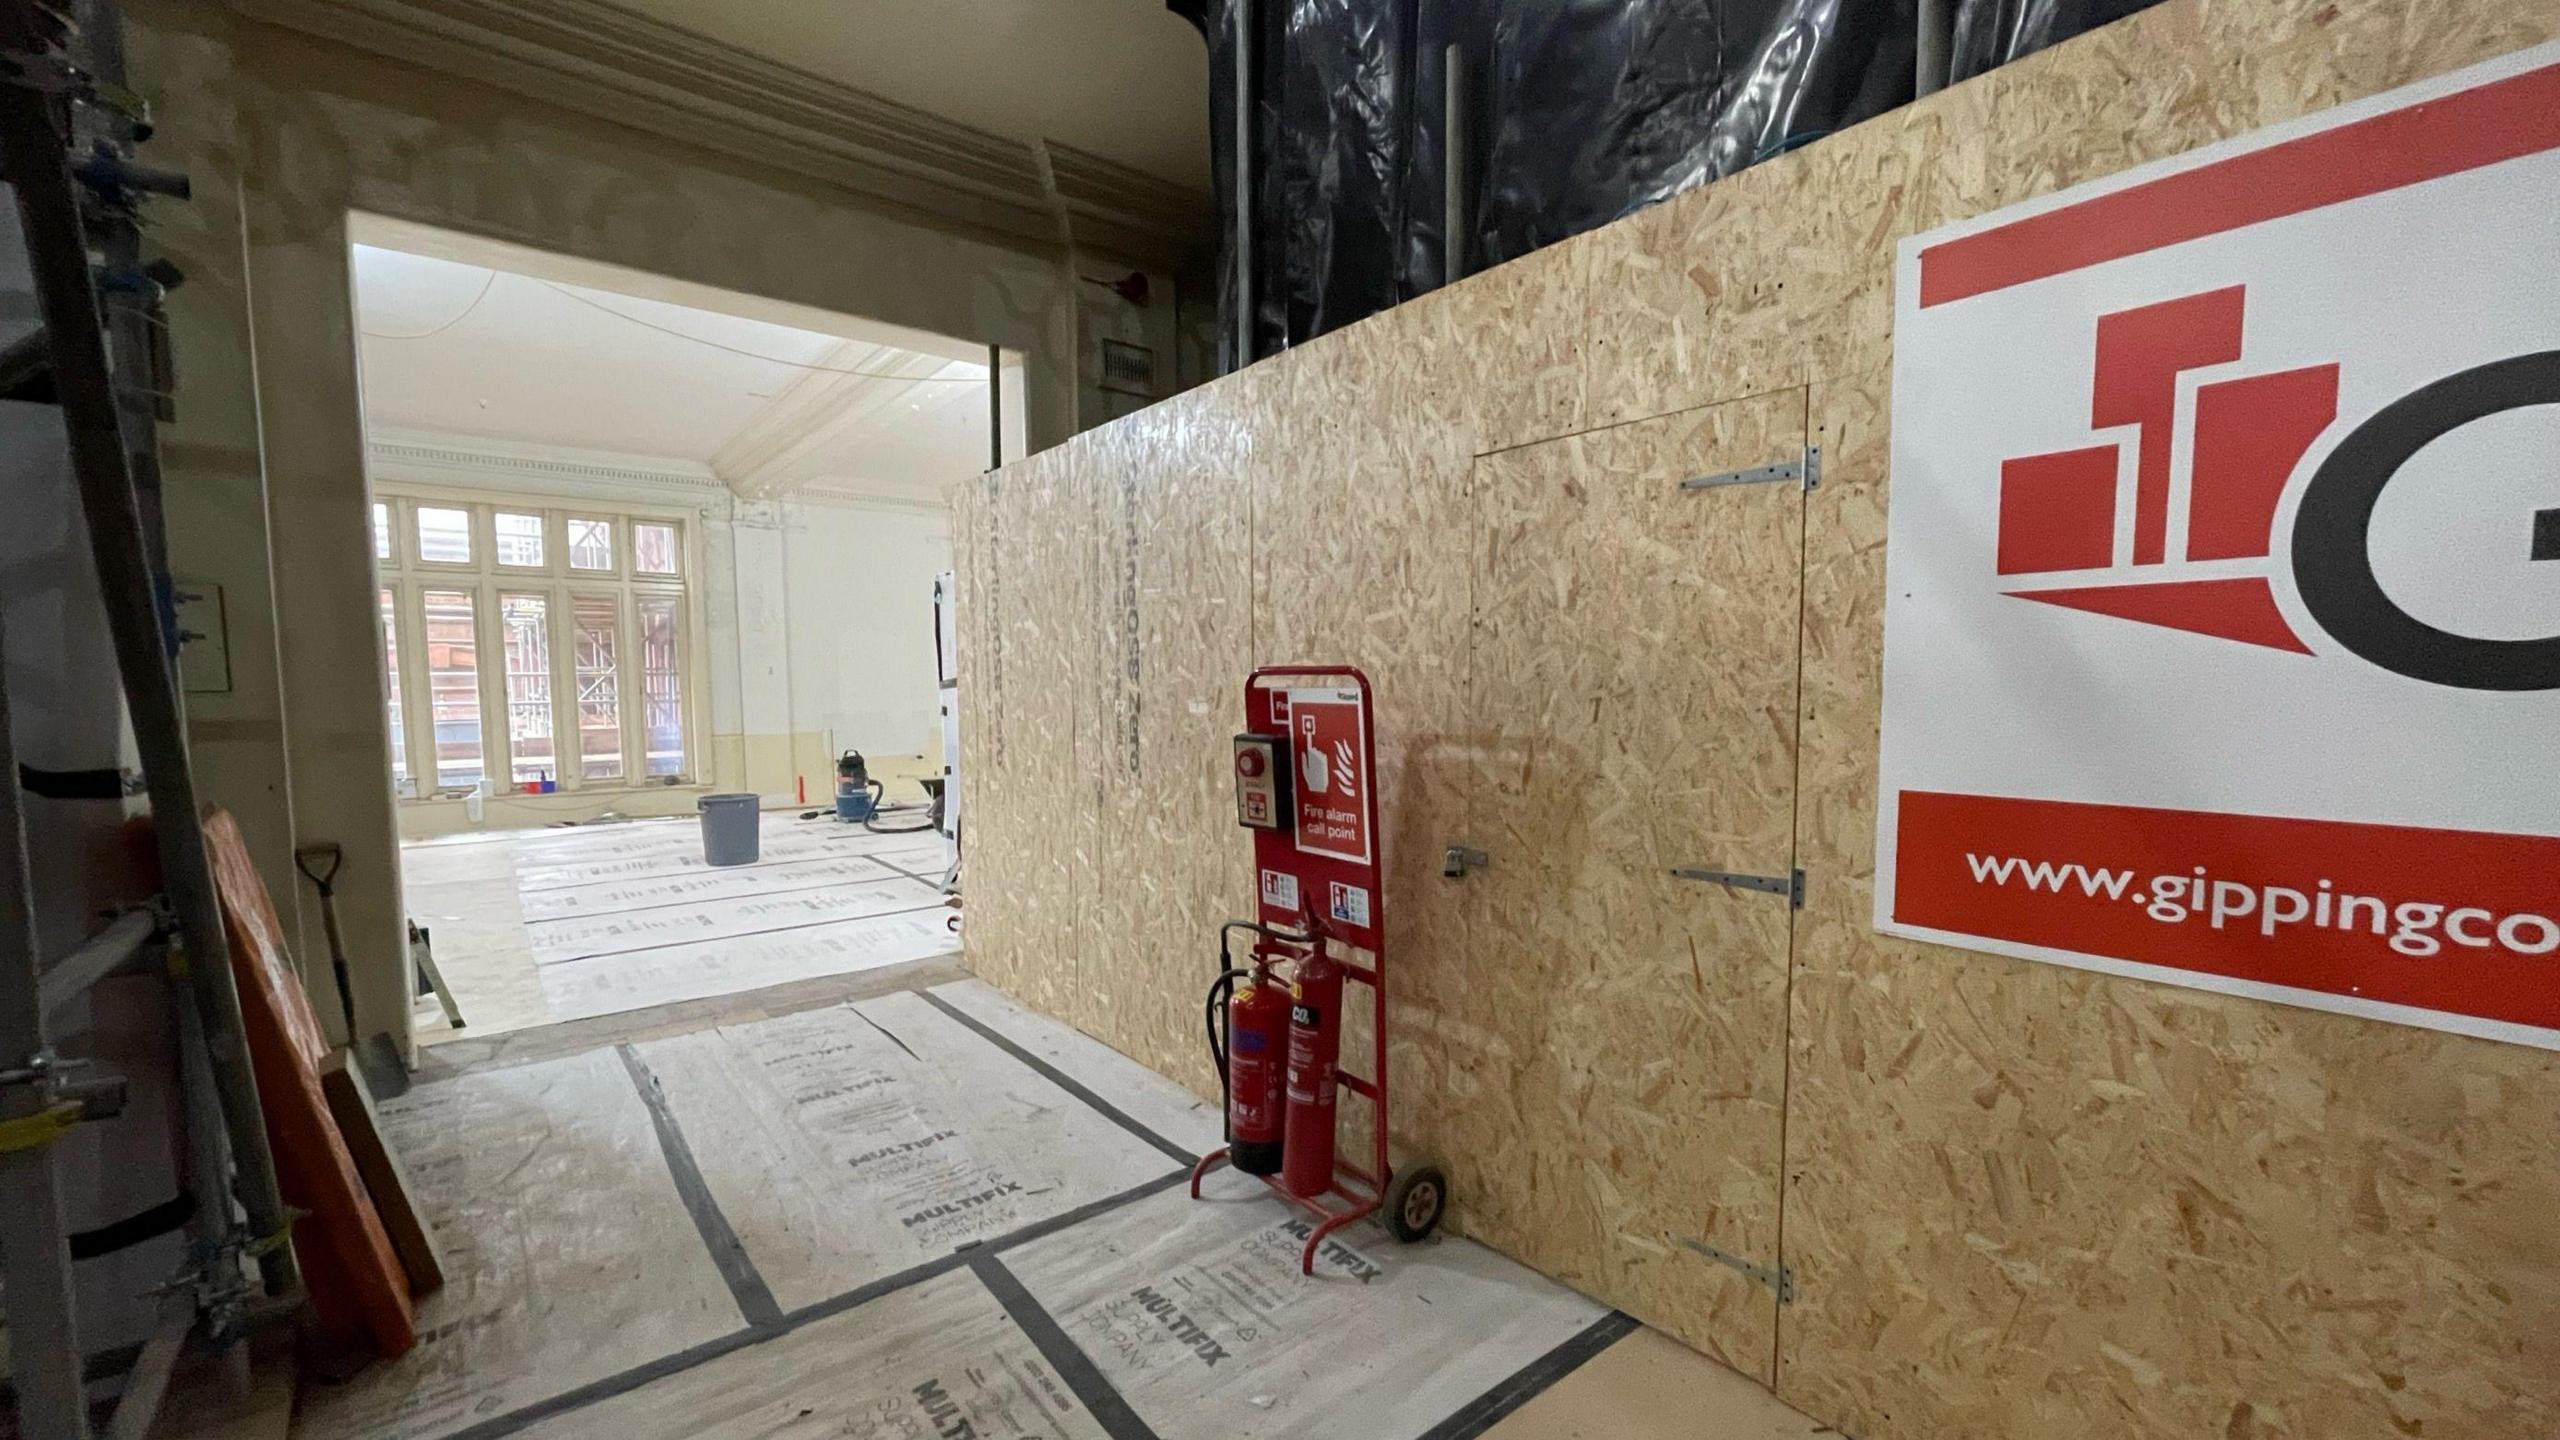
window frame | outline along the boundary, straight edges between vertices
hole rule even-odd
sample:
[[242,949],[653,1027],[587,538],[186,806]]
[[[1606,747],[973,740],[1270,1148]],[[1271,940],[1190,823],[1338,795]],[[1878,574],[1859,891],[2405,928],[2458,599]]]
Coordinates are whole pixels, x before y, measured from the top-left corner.
[[[510,577],[550,576],[554,571],[555,537],[557,530],[552,513],[536,504],[520,504],[502,501],[488,504],[485,509],[485,519],[489,534],[488,569],[498,575]],[[497,540],[496,518],[501,513],[534,516],[543,526],[541,539],[544,562],[530,567],[501,562]]]
[[[629,578],[632,570],[623,551],[629,542],[630,527],[628,515],[590,506],[562,510],[560,567],[563,575],[606,581],[617,581]],[[570,563],[573,547],[568,528],[570,522],[581,521],[604,521],[608,526],[608,566],[601,568],[582,568]]]
[[[491,554],[487,525],[481,513],[468,503],[433,497],[403,496],[395,506],[395,516],[401,523],[395,528],[394,557],[388,564],[412,574],[429,572],[450,575],[468,575],[482,570]],[[472,558],[463,562],[429,560],[417,533],[418,513],[422,509],[461,510],[465,517],[465,534]]]
[[[472,594],[479,668],[483,773],[496,795],[520,795],[507,697],[502,595],[544,596],[550,646],[553,780],[560,793],[702,788],[709,783],[707,666],[699,607],[691,587],[701,572],[702,517],[697,509],[618,502],[607,504],[510,492],[376,484],[369,499],[392,507],[393,558],[375,561],[377,588],[393,592],[401,657],[400,698],[414,794],[394,793],[398,805],[448,800],[467,792],[439,784],[431,746],[423,769],[415,737],[434,735],[432,704],[425,687],[425,590],[466,590]],[[585,758],[576,709],[574,602],[579,594],[610,596],[613,600],[622,776],[585,780]],[[643,596],[671,596],[676,604],[683,764],[675,776],[647,776],[647,734],[639,602]],[[476,559],[470,564],[422,561],[408,532],[420,507],[466,510]],[[539,566],[500,565],[497,558],[495,515],[500,511],[543,517],[545,563]],[[609,521],[614,533],[612,570],[572,568],[567,524],[571,518]],[[679,574],[652,574],[637,570],[635,522],[674,526]]]

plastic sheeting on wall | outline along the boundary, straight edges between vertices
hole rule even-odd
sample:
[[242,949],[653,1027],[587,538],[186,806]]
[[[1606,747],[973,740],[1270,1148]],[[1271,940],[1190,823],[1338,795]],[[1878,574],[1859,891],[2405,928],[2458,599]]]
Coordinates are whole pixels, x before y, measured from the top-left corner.
[[[1911,99],[1918,0],[1170,0],[1204,29],[1210,50],[1213,159],[1222,210],[1221,314],[1234,316],[1238,277],[1235,190],[1236,12],[1252,16],[1252,104],[1254,353],[1266,355],[1442,285],[1449,47],[1464,70],[1463,153],[1470,156],[1461,267],[1469,272],[1515,258],[1890,109]],[[1950,71],[1958,81],[2153,4],[2156,0],[1956,0]],[[1221,369],[1234,368],[1233,321],[1221,328]]]
[[1954,20],[1950,56],[1950,81],[1961,81],[2146,8],[2158,0],[1959,0]]
[[1213,157],[1225,213],[1221,283],[1230,316],[1236,289],[1234,179],[1235,13],[1245,3],[1253,20],[1254,283],[1258,354],[1315,336],[1443,283],[1445,108],[1449,46],[1466,69],[1465,151],[1472,155],[1464,268],[1496,265],[1899,104],[1910,98],[1915,0],[1207,0],[1200,13],[1211,51]]

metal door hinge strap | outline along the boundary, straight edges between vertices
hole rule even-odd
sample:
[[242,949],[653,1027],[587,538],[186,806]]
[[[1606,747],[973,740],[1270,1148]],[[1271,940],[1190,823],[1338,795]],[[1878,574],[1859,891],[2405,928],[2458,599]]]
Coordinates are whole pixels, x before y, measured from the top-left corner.
[[1799,483],[1802,489],[1809,491],[1818,486],[1820,475],[1820,448],[1808,446],[1798,458],[1751,467],[1693,477],[1679,482],[1682,490],[1699,490],[1728,486],[1790,481]]
[[1683,1238],[1679,1241],[1681,1245],[1717,1263],[1728,1267],[1773,1290],[1781,1305],[1791,1304],[1795,1297],[1792,1269],[1784,1265],[1765,1266],[1726,1251],[1700,1240]]
[[1690,867],[1675,867],[1670,873],[1676,878],[1720,885],[1732,888],[1787,896],[1793,908],[1803,908],[1805,893],[1805,873],[1800,869],[1794,869],[1782,876],[1769,876],[1719,871]]

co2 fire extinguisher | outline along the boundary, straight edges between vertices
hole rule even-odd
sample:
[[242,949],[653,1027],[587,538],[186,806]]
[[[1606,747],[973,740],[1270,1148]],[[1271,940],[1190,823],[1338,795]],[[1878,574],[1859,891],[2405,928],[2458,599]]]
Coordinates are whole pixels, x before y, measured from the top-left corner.
[[1335,1178],[1337,1079],[1344,972],[1319,937],[1309,955],[1294,966],[1295,1000],[1289,1023],[1283,1185],[1290,1194],[1312,1199],[1331,1190]]
[[[1287,992],[1272,980],[1267,959],[1257,954],[1252,971],[1226,970],[1210,991],[1210,1043],[1227,1095],[1226,1111],[1230,1161],[1235,1169],[1249,1174],[1272,1175],[1282,1170],[1284,1133],[1283,1060],[1288,1034],[1290,1004]],[[1232,985],[1222,1017],[1218,1013],[1221,996]],[[1219,1018],[1225,1020],[1225,1045],[1219,1046]]]

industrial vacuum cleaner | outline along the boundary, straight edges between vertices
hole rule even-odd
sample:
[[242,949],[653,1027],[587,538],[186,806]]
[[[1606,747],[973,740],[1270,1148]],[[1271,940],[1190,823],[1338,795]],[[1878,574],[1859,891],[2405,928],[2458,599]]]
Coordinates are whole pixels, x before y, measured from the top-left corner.
[[[1233,762],[1239,824],[1253,833],[1260,897],[1255,919],[1228,921],[1220,930],[1219,971],[1204,1006],[1207,1040],[1225,1089],[1228,1145],[1197,1162],[1190,1193],[1199,1199],[1202,1178],[1221,1164],[1255,1176],[1316,1221],[1302,1252],[1302,1273],[1312,1276],[1319,1248],[1335,1231],[1375,1214],[1401,1242],[1419,1241],[1438,1227],[1448,1186],[1438,1166],[1391,1167],[1388,1056],[1391,1017],[1384,921],[1382,841],[1376,823],[1374,731],[1368,678],[1352,666],[1323,665],[1257,668],[1245,685],[1245,730],[1234,737]],[[1376,1017],[1366,1076],[1339,1065],[1346,981],[1368,990]],[[1373,1150],[1365,1165],[1337,1155],[1338,1096],[1346,1089],[1374,1106]],[[1232,946],[1238,934],[1252,937],[1245,964],[1237,964]]]

